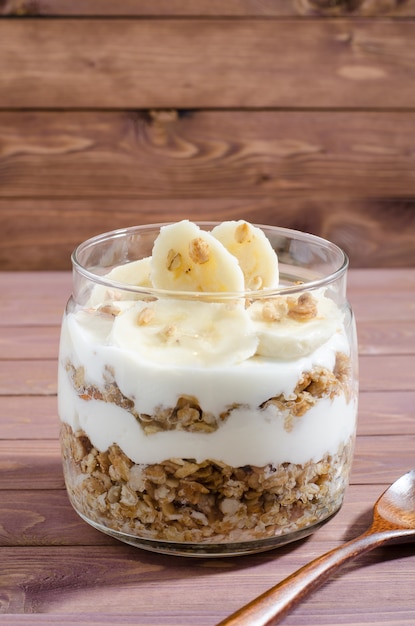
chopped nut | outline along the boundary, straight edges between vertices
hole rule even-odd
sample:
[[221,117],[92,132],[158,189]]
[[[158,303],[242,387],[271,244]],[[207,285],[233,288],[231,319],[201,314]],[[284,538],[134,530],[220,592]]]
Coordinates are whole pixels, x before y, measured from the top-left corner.
[[287,301],[289,310],[287,315],[297,321],[303,322],[313,318],[317,316],[318,309],[316,301],[310,293],[306,292],[306,293],[301,294],[297,300],[294,298],[288,298]]
[[249,240],[250,232],[250,227],[248,223],[244,222],[240,224],[239,224],[235,230],[234,237],[237,243],[244,243]]
[[167,269],[170,271],[174,271],[180,268],[182,264],[182,258],[181,254],[173,249],[170,249],[167,256]]
[[165,341],[172,340],[177,334],[177,327],[171,324],[169,324],[159,331],[158,335]]
[[195,238],[190,241],[189,246],[189,256],[193,262],[199,264],[203,264],[209,261],[210,252],[208,243],[201,238]]
[[107,304],[109,305],[102,305],[98,308],[98,312],[102,314],[107,315],[114,317],[118,316],[120,314],[121,310],[117,307],[112,304]]
[[265,321],[270,322],[279,321],[283,319],[287,314],[288,310],[288,306],[286,300],[279,298],[274,298],[276,299],[269,300],[265,302],[262,308],[262,316]]
[[154,319],[155,315],[154,309],[153,309],[149,307],[145,307],[145,308],[141,310],[137,317],[137,324],[141,326],[143,325],[147,325],[148,324]]

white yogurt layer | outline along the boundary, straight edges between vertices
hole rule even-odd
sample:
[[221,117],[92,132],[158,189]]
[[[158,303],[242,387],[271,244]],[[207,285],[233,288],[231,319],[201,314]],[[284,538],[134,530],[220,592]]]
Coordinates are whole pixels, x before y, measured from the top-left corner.
[[[333,371],[337,352],[350,353],[343,325],[339,323],[333,335],[311,353],[296,359],[285,360],[256,356],[225,365],[174,365],[170,362],[159,362],[143,357],[133,341],[130,350],[125,343],[121,347],[111,344],[114,318],[94,312],[80,310],[68,314],[62,324],[59,383],[59,417],[75,430],[80,428],[87,434],[94,446],[103,451],[115,442],[136,463],[159,463],[169,458],[215,459],[235,466],[276,464],[284,462],[301,463],[322,458],[327,453],[335,454],[341,443],[347,441],[354,431],[356,410],[355,402],[347,403],[344,395],[322,399],[304,415],[294,421],[294,428],[288,433],[284,427],[284,414],[273,405],[262,411],[257,407],[270,398],[283,394],[289,399],[303,373],[318,365]],[[105,374],[109,367],[122,393],[134,401],[136,412],[153,414],[156,407],[174,407],[180,395],[188,395],[197,398],[202,410],[218,415],[236,403],[239,405],[217,431],[208,434],[182,431],[169,431],[146,435],[133,415],[115,404],[94,400],[84,400],[78,396],[64,367],[68,360],[75,367],[84,366],[85,382],[103,389],[105,382]]]
[[337,396],[334,400],[322,399],[301,418],[297,420],[292,430],[288,433],[284,427],[284,416],[272,405],[263,410],[243,407],[234,410],[223,425],[212,434],[181,431],[164,431],[147,436],[132,414],[118,406],[98,400],[85,401],[79,398],[68,382],[62,382],[62,393],[59,400],[61,418],[75,430],[81,429],[86,433],[97,450],[104,451],[115,442],[134,463],[150,464],[159,463],[170,458],[191,458],[199,462],[208,459],[221,461],[235,467],[247,465],[262,466],[289,462],[301,464],[311,460],[318,461],[327,453],[336,453],[340,444],[347,441],[354,432],[355,406],[353,402],[347,404],[343,396]]

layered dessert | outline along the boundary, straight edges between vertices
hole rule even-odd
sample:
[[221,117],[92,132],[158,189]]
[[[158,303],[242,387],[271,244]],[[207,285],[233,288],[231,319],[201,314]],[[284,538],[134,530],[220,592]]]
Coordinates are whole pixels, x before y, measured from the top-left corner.
[[161,227],[150,256],[120,264],[93,280],[82,304],[71,303],[63,319],[59,361],[59,409],[65,478],[71,502],[84,519],[112,535],[143,547],[176,544],[201,547],[218,546],[234,546],[288,541],[327,519],[340,508],[350,469],[355,431],[356,393],[344,307],[332,298],[325,287],[302,284],[283,284],[276,253],[262,230],[244,221],[223,222],[208,232],[187,220]]

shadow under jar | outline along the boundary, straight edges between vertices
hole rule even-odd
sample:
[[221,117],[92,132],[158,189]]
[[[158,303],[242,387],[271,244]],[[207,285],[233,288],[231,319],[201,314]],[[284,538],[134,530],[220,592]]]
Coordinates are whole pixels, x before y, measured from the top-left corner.
[[[279,260],[279,284],[271,288],[228,293],[155,289],[151,282],[151,254],[162,225],[149,225],[106,233],[82,243],[73,253],[73,294],[66,305],[61,332],[58,392],[62,455],[67,492],[74,508],[85,521],[101,531],[130,544],[152,551],[191,556],[231,556],[268,550],[306,536],[328,521],[341,507],[350,472],[355,438],[358,387],[356,334],[353,314],[346,298],[347,256],[334,244],[309,234],[275,227],[261,226]],[[202,231],[211,231],[215,223],[200,223]]]

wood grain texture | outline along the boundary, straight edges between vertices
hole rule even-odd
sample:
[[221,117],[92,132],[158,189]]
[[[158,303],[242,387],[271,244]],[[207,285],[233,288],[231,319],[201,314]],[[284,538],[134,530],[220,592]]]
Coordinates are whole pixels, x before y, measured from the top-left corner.
[[415,235],[414,219],[415,213],[413,199],[389,198],[340,200],[338,196],[302,198],[289,191],[288,197],[270,194],[267,198],[193,198],[173,199],[168,197],[155,200],[144,198],[129,199],[125,198],[111,199],[101,197],[81,199],[48,198],[36,197],[32,199],[0,199],[0,270],[70,270],[70,254],[80,242],[101,232],[146,223],[156,223],[183,219],[208,220],[245,219],[254,223],[264,223],[311,232],[326,238],[341,246],[349,256],[351,267],[415,267],[414,247]]
[[415,32],[415,22],[410,19],[400,22],[389,20],[283,20],[257,19],[253,21],[217,19],[204,20],[186,19],[147,20],[119,19],[110,21],[93,19],[68,20],[45,19],[40,30],[39,22],[33,19],[0,21],[0,89],[3,108],[150,108],[275,107],[343,107],[409,108],[415,106],[415,94],[411,80],[415,63],[412,44]]
[[97,531],[87,524],[76,514],[69,501],[66,491],[57,489],[43,492],[40,498],[38,492],[30,490],[25,491],[5,490],[1,491],[1,509],[0,546],[81,545],[116,545],[117,541]]
[[125,0],[121,3],[115,3],[109,0],[56,0],[52,3],[42,0],[3,0],[0,4],[0,15],[21,17],[32,16],[174,16],[200,16],[258,17],[315,16],[366,16],[374,17],[388,16],[411,17],[415,16],[415,0],[342,0],[334,2],[330,0],[229,0],[225,2],[221,0],[156,0]]
[[29,273],[0,272],[0,287],[3,291],[8,293],[8,297],[0,297],[0,327],[5,326],[60,326],[64,309],[72,291],[72,275],[68,272],[49,272]]
[[[0,439],[8,440],[21,439],[35,439],[39,440],[57,439],[59,435],[59,423],[57,411],[57,398],[54,396],[0,396]],[[405,400],[402,403],[402,412],[405,413]]]
[[358,333],[359,350],[360,354],[372,355],[377,354],[411,354],[413,350],[412,346],[415,338],[415,321],[402,321],[398,324],[394,323],[392,319],[388,325],[383,321],[375,321],[369,322],[359,318]]
[[244,219],[308,231],[330,239],[345,249],[354,267],[415,266],[415,166],[412,145],[415,140],[415,113],[370,112],[218,111],[193,112],[182,116],[179,111],[146,113],[106,112],[0,112],[0,149],[3,165],[0,175],[0,268],[5,269],[69,269],[71,252],[80,241],[100,232],[126,226],[183,219]]
[[415,391],[403,392],[399,391],[393,392],[387,390],[379,392],[362,392],[359,396],[358,427],[358,435],[392,435],[397,433],[402,434],[415,434],[415,414],[414,410],[415,402]]
[[11,442],[7,440],[0,440],[0,489],[12,490],[25,489],[39,490],[60,489],[64,488],[64,483],[59,442],[55,440],[22,440]]
[[[2,164],[1,198],[53,198],[60,200],[96,197],[100,199],[210,199],[220,197],[236,213],[235,199],[270,198],[263,210],[271,216],[276,197],[283,204],[301,198],[310,212],[314,212],[319,198],[329,198],[337,211],[336,195],[340,208],[351,198],[368,200],[366,211],[373,215],[381,209],[382,197],[385,201],[385,210],[391,218],[394,211],[401,211],[392,225],[397,230],[410,224],[414,205],[406,206],[415,195],[414,158],[412,148],[415,138],[415,112],[405,112],[283,111],[171,111],[141,112],[0,112],[0,132]],[[60,209],[49,204],[44,209],[45,216]],[[148,205],[146,218],[162,209]],[[126,211],[133,212],[133,205],[126,203]],[[355,228],[365,224],[363,215]],[[395,202],[387,207],[388,198]]]
[[385,305],[391,299],[398,299],[401,293],[405,294],[409,292],[415,294],[415,271],[411,268],[401,269],[399,270],[386,268],[379,271],[371,269],[361,269],[357,271],[353,271],[348,274],[348,283],[349,293],[356,298],[355,303],[362,302],[369,302],[373,294],[380,296],[383,292]]
[[[10,613],[26,612],[48,614],[53,613],[60,623],[60,614],[75,613],[87,624],[92,605],[98,607],[102,615],[134,615],[140,624],[196,624],[214,625],[220,616],[224,617],[233,607],[237,608],[240,596],[250,599],[304,563],[314,552],[310,544],[305,543],[295,551],[290,548],[283,548],[272,555],[254,556],[244,563],[228,559],[227,564],[202,561],[198,564],[186,562],[179,564],[165,557],[144,554],[126,546],[107,546],[104,553],[100,545],[82,549],[82,556],[76,547],[36,548],[2,548],[1,552],[4,564],[8,571],[8,585],[3,587],[4,608]],[[333,580],[295,614],[312,616],[313,622],[300,622],[311,624],[334,623],[320,620],[334,611],[341,619],[335,624],[369,624],[377,622],[353,621],[353,614],[361,621],[364,610],[369,611],[369,617],[408,615],[413,608],[410,590],[415,580],[402,548],[390,548],[390,559],[380,560],[379,555],[374,553],[362,558],[360,565],[346,569],[337,580]],[[398,591],[388,599],[388,610],[379,608],[379,586],[384,587],[393,575]],[[235,593],[230,593],[227,583],[231,577],[239,588],[238,599]],[[178,575],[173,578],[170,574],[172,567],[177,568]],[[354,598],[352,611],[350,597]],[[299,621],[287,621],[293,625]],[[213,595],[215,602],[208,601]],[[363,585],[365,593],[360,593]]]
[[0,361],[0,394],[7,395],[56,395],[57,387],[57,360],[44,361],[39,360],[22,361],[18,360],[10,361]]
[[53,359],[57,357],[59,345],[59,327],[51,327],[37,326],[19,328],[18,332],[11,334],[11,332],[0,332],[0,360],[3,359]]

